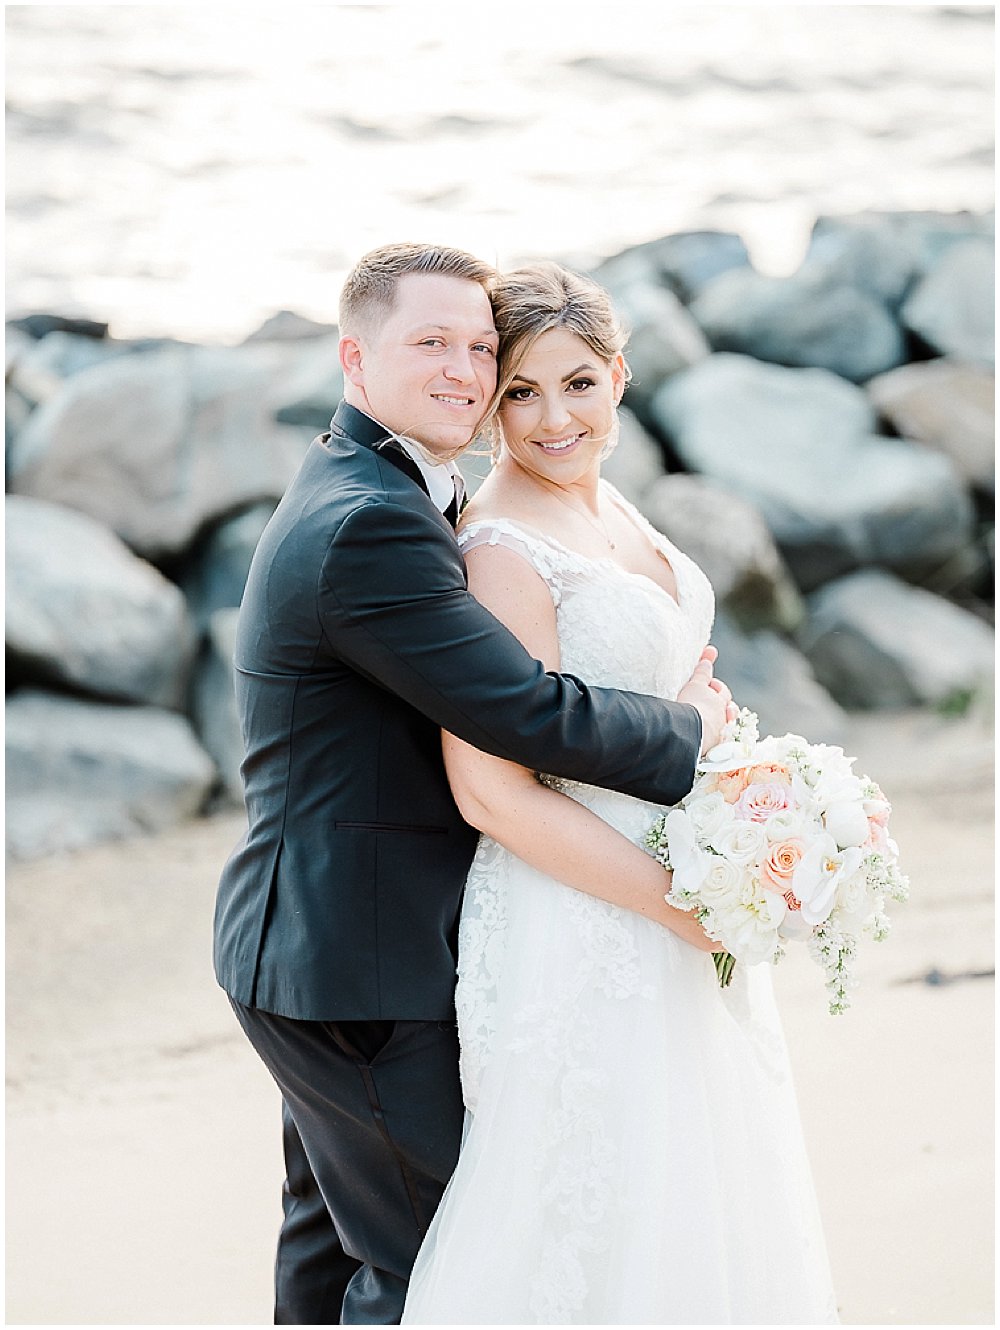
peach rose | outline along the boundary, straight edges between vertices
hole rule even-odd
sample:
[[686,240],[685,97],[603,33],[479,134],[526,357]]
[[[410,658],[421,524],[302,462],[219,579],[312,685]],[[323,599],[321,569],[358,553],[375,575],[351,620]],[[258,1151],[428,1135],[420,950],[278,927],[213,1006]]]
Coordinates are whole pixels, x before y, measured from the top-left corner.
[[766,857],[762,862],[760,871],[761,885],[766,889],[784,897],[790,909],[798,909],[800,905],[791,889],[793,875],[805,852],[805,847],[802,841],[796,838],[790,838],[772,845]]
[[723,796],[727,803],[735,803],[746,788],[749,783],[749,770],[745,768],[740,768],[732,771],[720,772],[717,776],[717,789]]
[[866,844],[879,853],[886,853],[889,846],[889,838],[886,824],[874,818],[868,818],[869,834]]
[[748,784],[778,784],[790,786],[791,782],[791,775],[787,767],[777,763],[763,763],[753,766],[749,771]]

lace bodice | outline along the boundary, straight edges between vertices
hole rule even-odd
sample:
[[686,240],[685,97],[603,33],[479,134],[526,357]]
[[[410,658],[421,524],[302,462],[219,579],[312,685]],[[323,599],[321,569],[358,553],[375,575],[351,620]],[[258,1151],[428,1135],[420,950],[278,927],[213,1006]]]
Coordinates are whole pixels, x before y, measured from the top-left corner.
[[[715,601],[710,583],[697,565],[657,531],[611,485],[602,481],[609,495],[645,533],[674,570],[677,599],[650,578],[627,571],[610,558],[593,559],[568,548],[544,532],[503,517],[469,523],[458,533],[460,546],[466,551],[482,544],[503,545],[528,561],[548,587],[555,607],[561,669],[589,683],[673,699],[691,673],[710,635]],[[507,851],[484,835],[469,873],[460,929],[459,983],[456,997],[462,1041],[462,1076],[467,1105],[476,1104],[481,1075],[492,1051],[497,992],[508,928],[505,882],[513,861]],[[623,993],[637,989],[637,972],[618,909],[567,890],[563,906],[585,944],[589,981]],[[640,843],[658,810],[627,795],[542,774],[540,778],[591,808],[636,843]]]
[[647,576],[630,572],[610,558],[595,559],[573,551],[545,533],[511,519],[495,518],[471,522],[460,531],[458,541],[464,552],[484,544],[501,545],[521,555],[546,583],[555,605],[562,670],[593,684],[673,698],[689,677],[710,634],[714,613],[714,598],[710,584],[698,566],[655,529],[608,482],[601,482],[611,497],[648,536],[652,544],[673,569],[678,594],[676,599]]

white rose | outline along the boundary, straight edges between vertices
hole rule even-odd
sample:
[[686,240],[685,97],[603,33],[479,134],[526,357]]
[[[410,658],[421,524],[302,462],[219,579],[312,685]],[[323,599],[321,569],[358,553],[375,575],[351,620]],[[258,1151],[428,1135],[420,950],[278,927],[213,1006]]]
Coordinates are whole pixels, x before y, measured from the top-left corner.
[[706,905],[716,911],[726,900],[739,898],[744,876],[738,867],[726,859],[714,855],[709,857],[710,865],[700,888],[700,894]]
[[835,911],[838,927],[850,932],[860,933],[871,918],[875,907],[868,887],[867,876],[863,870],[859,870],[850,877],[842,879],[837,888]]
[[723,825],[710,841],[711,846],[720,854],[738,864],[754,863],[761,858],[767,844],[767,836],[762,824],[733,820]]
[[721,793],[716,791],[702,797],[688,804],[685,810],[698,840],[703,843],[710,842],[712,838],[725,824],[734,818],[732,807],[725,799]]
[[745,901],[721,905],[713,917],[714,930],[727,948],[738,960],[749,966],[773,959],[779,940],[778,930],[787,912],[784,900],[766,891],[748,892]]
[[801,809],[789,808],[774,814],[764,825],[766,835],[769,842],[773,842],[802,836],[811,838],[815,823]]

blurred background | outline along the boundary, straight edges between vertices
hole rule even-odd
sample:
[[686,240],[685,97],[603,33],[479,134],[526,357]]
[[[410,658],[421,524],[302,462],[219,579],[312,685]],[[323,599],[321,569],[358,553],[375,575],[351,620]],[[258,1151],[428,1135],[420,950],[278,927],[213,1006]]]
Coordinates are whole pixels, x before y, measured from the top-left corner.
[[[455,243],[503,266],[555,257],[604,282],[633,330],[621,442],[605,474],[713,578],[721,673],[767,729],[843,744],[887,791],[914,895],[865,971],[855,1011],[831,1023],[818,975],[794,957],[776,971],[847,1323],[992,1321],[992,971],[994,579],[994,37],[992,5],[607,5],[7,6],[7,399],[8,1319],[14,1323],[264,1323],[281,1172],[275,1095],[211,981],[208,940],[215,880],[242,824],[230,659],[236,611],[256,540],[313,436],[325,427],[340,393],[335,312],[342,277],[362,251],[399,238]],[[473,488],[487,461],[462,462]]]

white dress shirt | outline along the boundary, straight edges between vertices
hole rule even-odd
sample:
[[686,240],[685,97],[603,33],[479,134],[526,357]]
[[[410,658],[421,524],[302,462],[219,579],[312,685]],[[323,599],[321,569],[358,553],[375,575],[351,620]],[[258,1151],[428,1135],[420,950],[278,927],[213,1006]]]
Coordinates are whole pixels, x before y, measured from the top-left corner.
[[430,462],[421,449],[405,436],[394,435],[395,439],[417,465],[427,486],[430,497],[443,514],[456,497],[460,509],[464,493],[464,481],[456,464],[450,461]]

